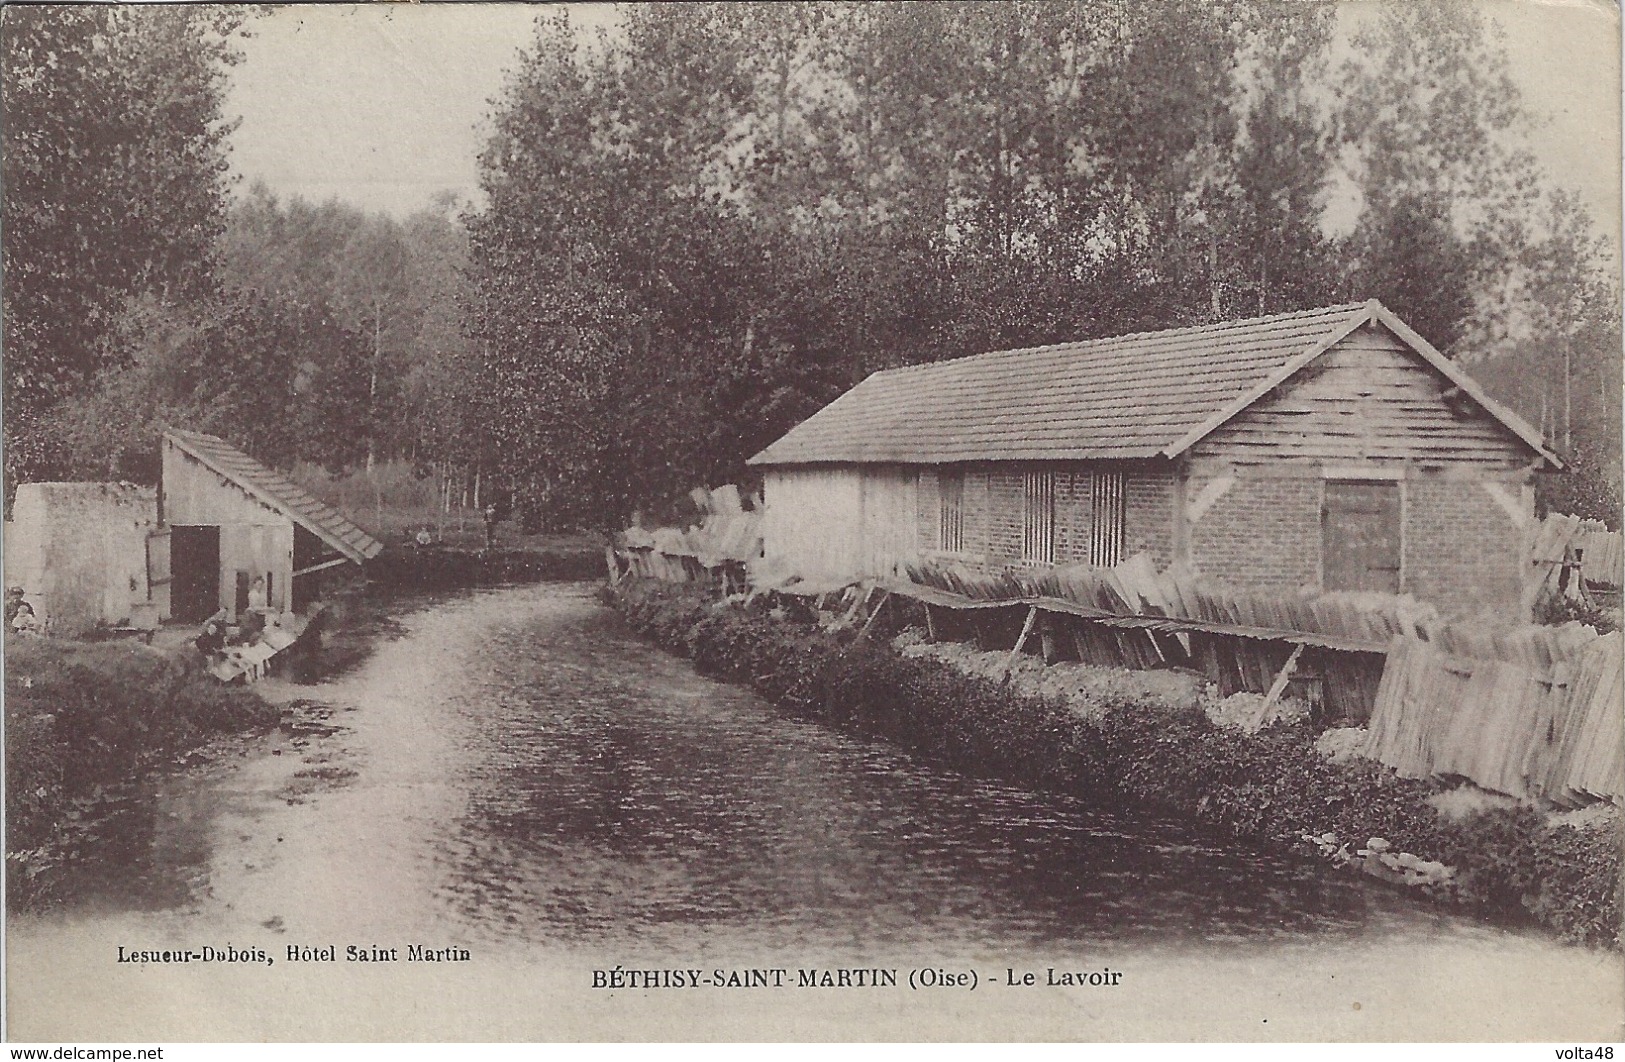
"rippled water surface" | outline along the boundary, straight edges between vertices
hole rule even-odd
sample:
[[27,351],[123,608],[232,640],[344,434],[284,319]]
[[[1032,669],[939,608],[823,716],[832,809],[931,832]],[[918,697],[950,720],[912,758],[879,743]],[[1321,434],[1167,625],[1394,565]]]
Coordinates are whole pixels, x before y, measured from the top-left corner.
[[[1075,1008],[976,1012],[932,1003],[933,1026],[894,1004],[884,1035],[1004,1034],[1264,1037],[1309,1029],[1350,1036],[1461,1027],[1481,1035],[1579,1015],[1617,1029],[1619,957],[1569,949],[1538,935],[1491,928],[1310,862],[1235,848],[1171,822],[1117,815],[1081,802],[966,777],[784,714],[741,689],[712,681],[631,636],[586,586],[548,585],[482,592],[417,611],[355,672],[318,686],[281,689],[291,720],[269,744],[166,782],[157,794],[154,839],[138,877],[167,910],[89,910],[13,928],[12,969],[52,971],[27,984],[44,996],[103,964],[111,941],[230,940],[280,952],[290,944],[467,946],[485,973],[436,971],[436,992],[466,998],[460,1034],[560,1035],[562,1016],[513,1005],[515,996],[585,989],[589,970],[621,963],[648,966],[953,964],[982,972],[1109,962],[1128,971],[1130,989],[1083,1027]],[[212,1003],[254,1036],[309,1035],[310,976],[344,999],[386,983],[341,967],[308,974],[281,966],[266,976],[291,995],[275,1020],[239,992]],[[759,1032],[840,1031],[876,1015],[823,1001],[759,998]],[[355,1014],[326,1016],[356,1037],[437,1025],[419,971],[393,970],[415,1002],[366,1027]],[[662,1000],[672,1037],[704,1034],[695,1001]],[[591,1025],[601,997],[582,995],[582,1035],[599,1035],[627,1016],[612,1009]],[[137,1004],[122,996],[84,1005],[99,1021]],[[1539,992],[1510,987],[1534,976]],[[143,1029],[135,1016],[114,1032]]]
[[681,662],[654,655],[580,594],[554,594],[545,599],[463,605],[457,611],[495,613],[477,643],[466,646],[468,682],[427,683],[419,692],[445,704],[444,740],[456,750],[447,768],[468,801],[432,841],[448,863],[443,889],[458,918],[485,932],[522,932],[571,939],[627,935],[680,947],[735,936],[770,946],[806,943],[1021,945],[1140,938],[1245,938],[1442,926],[1436,911],[1317,866],[1218,845],[1173,824],[1125,818],[1072,800],[981,781],[912,761],[891,746],[855,739],[786,716],[746,692],[698,678]]

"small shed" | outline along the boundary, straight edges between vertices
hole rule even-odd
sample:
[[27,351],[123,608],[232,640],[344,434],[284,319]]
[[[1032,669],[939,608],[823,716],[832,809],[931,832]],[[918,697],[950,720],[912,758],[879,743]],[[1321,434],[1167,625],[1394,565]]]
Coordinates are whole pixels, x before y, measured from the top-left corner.
[[321,574],[350,563],[360,565],[380,553],[383,545],[333,508],[322,503],[288,479],[211,434],[175,430],[164,434],[158,512],[167,532],[167,570],[154,577],[154,597],[161,597],[160,614],[184,621],[197,621],[223,608],[233,616],[247,608],[250,587],[257,576],[264,579],[270,608],[299,612],[320,596]]
[[149,548],[158,532],[157,491],[127,482],[20,483],[13,504],[13,521],[7,525],[4,562],[6,583],[21,586],[40,620],[59,633],[77,635],[97,627],[126,625],[149,601]]
[[1538,433],[1375,300],[1280,315],[983,355],[876,372],[750,460],[764,475],[763,549],[768,566],[818,580],[890,575],[902,563],[937,557],[982,567],[1083,563],[1104,568],[1143,550],[1161,566],[1182,561],[1243,591],[1412,593],[1453,613],[1521,609],[1535,473],[1562,468]]

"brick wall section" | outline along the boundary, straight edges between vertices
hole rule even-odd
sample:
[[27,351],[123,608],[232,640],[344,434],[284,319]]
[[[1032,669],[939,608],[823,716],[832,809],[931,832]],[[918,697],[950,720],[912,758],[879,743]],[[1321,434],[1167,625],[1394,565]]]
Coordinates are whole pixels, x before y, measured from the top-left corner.
[[916,492],[917,506],[917,540],[922,547],[928,550],[937,548],[940,529],[940,501],[937,473],[935,469],[928,468],[918,471]]
[[965,471],[963,506],[964,525],[962,530],[964,551],[968,554],[979,555],[987,552],[989,547],[990,527],[988,473],[985,469],[972,468]]
[[[1307,477],[1300,479],[1273,478],[1239,479],[1191,527],[1192,561],[1199,570],[1240,591],[1279,591],[1318,590],[1320,583],[1321,530],[1320,526],[1321,480]],[[1208,480],[1193,477],[1188,486],[1188,496],[1194,500]]]
[[[1449,614],[1466,615],[1493,613],[1503,619],[1525,619],[1517,615],[1524,555],[1522,532],[1498,502],[1477,482],[1455,481],[1417,475],[1405,483],[1406,532],[1403,589]],[[1521,499],[1520,487],[1509,483],[1502,488],[1510,497]]]
[[[1160,568],[1172,560],[1172,473],[1132,471],[1126,473],[1124,558],[1143,550],[1150,552]],[[991,563],[1020,563],[1023,538],[1024,466],[1014,465],[993,468],[988,474],[987,532],[972,539],[968,513],[966,536],[968,551],[987,553]],[[1087,466],[1055,470],[1055,559],[1057,563],[1088,563],[1092,525],[1091,470]],[[967,505],[972,486],[967,479]]]
[[1001,466],[989,470],[986,475],[986,552],[990,561],[998,563],[1020,563],[1023,541],[1023,512],[1024,482],[1022,469],[1016,466]]
[[[1405,481],[1405,551],[1402,589],[1450,614],[1503,613],[1518,606],[1523,559],[1522,534],[1507,513],[1477,482],[1439,479],[1420,474]],[[1241,478],[1190,528],[1191,558],[1198,569],[1240,591],[1318,592],[1321,584],[1321,528],[1322,482],[1317,476]],[[989,567],[1021,563],[1023,466],[1009,465],[966,470],[964,500],[964,544],[967,555],[986,555]],[[1160,570],[1172,562],[1174,476],[1171,472],[1133,470],[1127,472],[1124,557],[1147,551]],[[1090,533],[1090,475],[1087,467],[1056,471],[1056,562],[1087,562]],[[934,545],[938,531],[937,471],[920,471],[918,509],[920,542]],[[1194,500],[1208,481],[1197,476],[1188,483],[1187,497]],[[1516,483],[1503,487],[1510,497],[1522,498]]]
[[1091,474],[1087,469],[1056,472],[1055,559],[1057,563],[1088,563],[1092,519]]
[[1124,560],[1141,551],[1148,552],[1159,569],[1167,567],[1173,560],[1173,504],[1175,477],[1171,472],[1149,471],[1129,471],[1126,476]]

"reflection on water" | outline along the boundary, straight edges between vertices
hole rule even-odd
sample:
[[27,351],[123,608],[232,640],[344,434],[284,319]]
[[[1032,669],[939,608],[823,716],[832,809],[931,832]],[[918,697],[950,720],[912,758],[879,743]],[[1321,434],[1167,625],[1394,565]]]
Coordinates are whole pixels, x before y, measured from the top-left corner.
[[914,762],[894,749],[785,717],[747,692],[705,680],[631,636],[581,588],[551,587],[484,595],[412,618],[414,632],[343,691],[365,703],[368,682],[384,680],[387,697],[417,702],[405,715],[433,719],[436,768],[462,799],[421,838],[441,871],[435,887],[451,918],[473,936],[588,942],[635,938],[645,948],[832,946],[993,948],[1149,938],[1224,939],[1423,930],[1431,934],[1456,921],[1418,903],[1308,862],[1237,850],[1167,822],[1127,818],[1071,800],[981,781]]
[[[97,903],[7,927],[9,1034],[23,1040],[754,1039],[882,1038],[1103,1039],[1617,1039],[1621,1004],[1619,958],[1485,926],[1310,863],[1235,850],[1171,823],[1127,818],[916,764],[893,749],[784,717],[742,690],[717,684],[629,636],[586,588],[551,585],[485,592],[415,611],[363,666],[313,687],[267,687],[289,701],[282,729],[159,783],[156,798],[132,802],[126,864]],[[932,964],[981,972],[1102,967],[1126,971],[1121,989],[1016,988],[976,991],[594,992],[592,971],[608,968],[905,967]],[[275,967],[114,967],[119,946],[254,946],[279,959]],[[472,959],[462,963],[314,964],[286,959],[288,946],[409,948],[465,947]]]

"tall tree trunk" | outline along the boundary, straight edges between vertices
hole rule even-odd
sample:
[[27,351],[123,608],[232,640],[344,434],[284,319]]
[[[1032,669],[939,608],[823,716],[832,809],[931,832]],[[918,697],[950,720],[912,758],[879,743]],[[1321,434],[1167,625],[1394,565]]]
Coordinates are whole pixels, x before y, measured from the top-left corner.
[[366,471],[369,477],[373,475],[376,457],[376,398],[378,383],[381,342],[381,308],[375,307],[373,334],[373,347],[369,383]]

